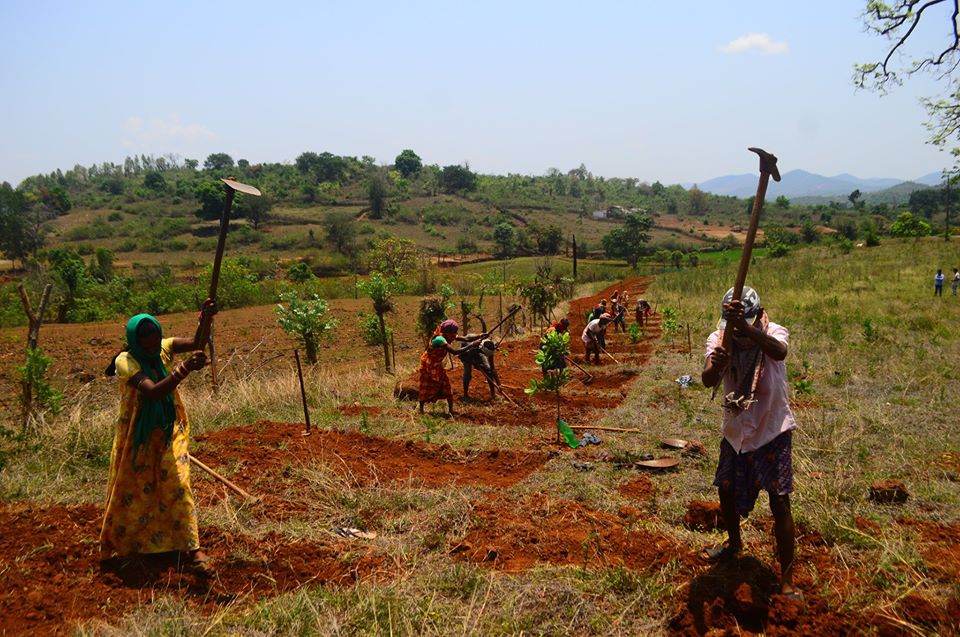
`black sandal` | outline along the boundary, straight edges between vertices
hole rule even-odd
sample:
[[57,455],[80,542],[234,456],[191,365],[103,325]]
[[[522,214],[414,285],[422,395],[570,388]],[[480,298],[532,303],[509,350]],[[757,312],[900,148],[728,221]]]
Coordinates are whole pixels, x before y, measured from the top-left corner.
[[728,544],[723,544],[702,550],[699,555],[700,560],[708,564],[714,564],[726,559],[734,557],[740,553],[741,549],[732,547]]

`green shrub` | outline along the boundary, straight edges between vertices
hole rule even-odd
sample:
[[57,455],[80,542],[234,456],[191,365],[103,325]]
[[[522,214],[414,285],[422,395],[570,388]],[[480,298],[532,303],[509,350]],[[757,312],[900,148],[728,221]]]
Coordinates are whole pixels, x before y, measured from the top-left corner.
[[290,266],[287,270],[287,278],[296,283],[304,283],[315,277],[313,273],[308,265],[302,261],[298,261]]
[[299,338],[304,345],[308,362],[314,365],[317,361],[317,347],[320,340],[324,338],[331,342],[333,338],[333,331],[340,323],[335,319],[328,316],[328,303],[315,294],[312,298],[301,299],[297,292],[291,291],[280,295],[281,304],[274,310],[278,316],[278,323],[285,332]]
[[363,312],[358,312],[360,332],[364,341],[367,345],[383,345],[390,342],[393,332],[392,328],[387,326],[384,334],[381,330],[378,318],[375,314],[370,314]]
[[45,354],[41,348],[27,349],[25,365],[16,367],[20,380],[29,384],[32,389],[34,407],[46,408],[55,414],[61,410],[60,402],[64,395],[52,387],[48,382],[46,376],[49,367],[53,363],[53,359]]

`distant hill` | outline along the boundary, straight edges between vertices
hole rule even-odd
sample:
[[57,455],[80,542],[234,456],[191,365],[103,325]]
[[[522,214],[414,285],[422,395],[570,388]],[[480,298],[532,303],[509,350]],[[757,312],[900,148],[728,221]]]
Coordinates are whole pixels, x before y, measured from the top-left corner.
[[[937,185],[942,182],[941,173],[930,173],[911,181],[893,178],[861,178],[845,173],[830,177],[797,169],[783,174],[781,182],[770,182],[767,193],[768,199],[782,195],[791,199],[847,196],[853,191],[858,189],[865,194],[888,190],[910,184],[909,188]],[[718,177],[698,184],[699,189],[713,194],[740,197],[750,197],[754,195],[757,185],[757,174],[743,174]]]

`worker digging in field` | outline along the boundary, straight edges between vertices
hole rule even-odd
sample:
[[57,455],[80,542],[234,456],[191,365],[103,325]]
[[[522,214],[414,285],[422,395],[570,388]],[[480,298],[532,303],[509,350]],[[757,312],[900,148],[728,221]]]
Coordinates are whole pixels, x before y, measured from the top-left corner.
[[[728,535],[727,543],[703,550],[700,558],[709,563],[736,556],[743,548],[738,518],[746,517],[753,508],[761,489],[767,491],[774,520],[778,556],[781,569],[781,594],[802,601],[802,594],[793,587],[795,533],[789,495],[793,492],[792,435],[796,423],[788,402],[786,367],[784,361],[787,355],[789,334],[786,328],[770,321],[753,288],[743,287],[742,300],[732,300],[734,289],[729,290],[722,300],[722,317],[717,329],[707,339],[702,380],[706,387],[715,387],[722,383],[724,403],[720,457],[714,483],[718,489],[722,515]],[[724,329],[734,329],[730,353],[722,345]]]
[[652,312],[652,309],[649,303],[646,299],[641,297],[637,299],[635,310],[635,318],[637,323],[642,326],[644,325]]
[[[494,359],[497,348],[495,343],[490,338],[482,338],[476,347],[467,345],[456,352],[463,365],[463,399],[469,399],[469,387],[472,377],[472,371],[475,366],[487,380],[491,402],[495,399],[496,388],[500,381],[497,373]],[[476,343],[475,335],[467,335],[467,341]]]
[[435,331],[426,350],[420,358],[418,399],[420,413],[424,413],[424,404],[446,399],[448,406],[448,416],[454,415],[453,396],[450,382],[443,365],[447,354],[457,355],[461,352],[450,344],[455,341],[466,342],[470,345],[490,336],[485,333],[470,339],[456,336],[460,327],[456,321],[449,319],[442,322]]
[[581,336],[585,349],[585,361],[589,364],[591,352],[595,355],[595,362],[600,365],[600,352],[601,348],[605,348],[605,331],[612,319],[609,314],[605,313],[598,318],[591,320],[585,327]]
[[[196,510],[190,486],[189,439],[189,421],[177,387],[191,372],[204,368],[207,359],[198,344],[201,332],[207,329],[218,307],[209,299],[202,305],[197,332],[193,338],[164,338],[159,322],[150,315],[140,314],[131,318],[126,325],[126,346],[107,366],[106,375],[118,377],[121,399],[111,457],[106,506],[100,538],[101,558],[178,552],[186,567],[205,575],[211,572],[210,560],[200,549]],[[193,352],[187,359],[174,365],[174,354]]]

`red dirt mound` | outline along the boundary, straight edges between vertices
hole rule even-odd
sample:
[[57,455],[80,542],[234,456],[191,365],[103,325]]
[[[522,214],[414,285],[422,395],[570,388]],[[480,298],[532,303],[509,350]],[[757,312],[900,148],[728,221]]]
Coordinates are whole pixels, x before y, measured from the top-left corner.
[[681,543],[667,536],[643,530],[627,530],[622,520],[611,514],[595,511],[571,501],[538,494],[517,502],[505,498],[475,503],[471,518],[471,525],[465,537],[451,548],[452,554],[468,561],[486,564],[500,570],[513,572],[529,568],[539,563],[570,564],[607,567],[620,565],[637,570],[646,570],[664,566],[668,561],[689,559],[689,553]]
[[[243,597],[251,601],[309,584],[350,584],[383,569],[386,562],[367,547],[365,554],[356,558],[357,544],[334,540],[327,543],[288,540],[272,534],[256,539],[242,535],[233,535],[211,528],[201,528],[200,537],[205,551],[214,561],[216,574],[209,578],[178,570],[175,553],[136,560],[115,559],[100,564],[98,539],[103,512],[98,506],[33,506],[7,506],[0,508],[0,604],[4,634],[66,634],[75,622],[96,618],[115,619],[146,600],[169,593],[188,600],[190,604],[208,610]],[[349,562],[339,557],[348,553],[356,556]]]
[[237,472],[230,477],[240,484],[256,485],[257,495],[265,493],[287,473],[290,465],[324,464],[344,474],[359,487],[382,482],[411,480],[430,488],[456,483],[508,487],[525,478],[544,464],[550,455],[545,452],[520,452],[504,450],[457,450],[448,446],[373,437],[354,431],[316,431],[310,436],[302,436],[302,424],[263,421],[255,424],[226,429],[198,436],[196,440],[204,445],[197,450],[201,458],[206,455],[217,459],[218,464],[234,464]]
[[692,530],[705,531],[711,531],[725,528],[722,518],[719,502],[695,500],[689,502],[683,521],[685,527]]
[[955,582],[960,580],[960,524],[953,524],[947,525],[934,522],[916,520],[902,517],[897,519],[898,524],[915,529],[919,536],[921,553],[932,577],[938,581],[945,582]]
[[620,485],[618,489],[619,493],[623,496],[641,502],[646,502],[652,500],[656,493],[656,488],[651,480],[646,476],[642,475]]

